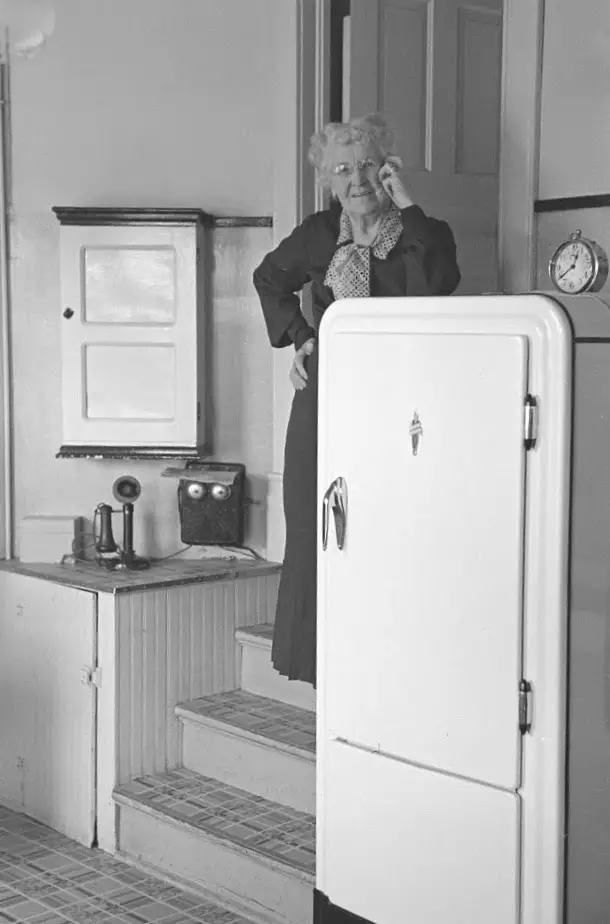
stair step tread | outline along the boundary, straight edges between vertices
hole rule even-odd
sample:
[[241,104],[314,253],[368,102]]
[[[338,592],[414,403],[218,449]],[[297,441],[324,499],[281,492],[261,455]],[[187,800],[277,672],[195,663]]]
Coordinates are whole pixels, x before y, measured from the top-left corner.
[[134,804],[184,823],[217,840],[227,841],[238,847],[310,876],[315,874],[315,816],[279,804],[184,768],[178,768],[164,773],[143,776],[118,786],[114,792],[115,801]]
[[238,641],[244,641],[254,643],[262,647],[271,649],[274,629],[274,624],[260,624],[246,627],[242,627],[236,630],[236,637]]
[[177,705],[176,714],[195,721],[209,722],[219,726],[229,726],[254,739],[264,739],[310,759],[315,754],[316,742],[316,717],[314,712],[242,690],[236,690],[202,697]]

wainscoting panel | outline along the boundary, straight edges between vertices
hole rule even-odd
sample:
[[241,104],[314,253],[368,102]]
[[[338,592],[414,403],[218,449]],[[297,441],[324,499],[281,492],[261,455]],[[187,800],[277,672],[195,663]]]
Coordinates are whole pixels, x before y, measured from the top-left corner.
[[235,631],[239,627],[273,622],[279,575],[272,573],[231,580],[194,584],[116,596],[116,629],[117,655],[116,696],[118,739],[118,784],[148,773],[156,773],[179,766],[181,758],[180,725],[173,712],[177,703],[209,694],[237,689],[238,683],[238,660],[236,654]]

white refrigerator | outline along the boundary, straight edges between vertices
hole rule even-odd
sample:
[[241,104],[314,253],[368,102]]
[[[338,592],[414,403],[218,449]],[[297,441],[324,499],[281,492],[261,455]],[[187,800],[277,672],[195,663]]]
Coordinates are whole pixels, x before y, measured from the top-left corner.
[[610,303],[601,296],[542,295],[342,300],[332,306],[322,320],[319,344],[319,450],[317,858],[314,924],[604,924],[610,920]]

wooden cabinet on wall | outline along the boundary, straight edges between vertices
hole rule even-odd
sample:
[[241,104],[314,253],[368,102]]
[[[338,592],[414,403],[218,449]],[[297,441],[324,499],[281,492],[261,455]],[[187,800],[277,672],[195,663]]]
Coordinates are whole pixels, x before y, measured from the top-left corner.
[[57,208],[53,209],[60,223],[63,435],[59,456],[118,456],[181,457],[198,455],[206,441],[207,318],[208,312],[206,231],[213,219],[201,210]]

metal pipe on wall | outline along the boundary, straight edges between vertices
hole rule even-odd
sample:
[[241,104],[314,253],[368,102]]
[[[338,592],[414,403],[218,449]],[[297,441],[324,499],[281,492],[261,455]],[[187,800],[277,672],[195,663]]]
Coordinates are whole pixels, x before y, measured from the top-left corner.
[[14,533],[13,447],[13,422],[12,377],[10,289],[9,233],[7,182],[8,146],[8,65],[6,55],[0,62],[0,316],[3,406],[3,473],[4,539],[4,557],[9,559],[13,556]]
[[10,54],[27,57],[36,53],[45,43],[54,30],[55,13],[53,0],[0,0],[0,233],[0,358],[2,365],[2,419],[3,447],[0,477],[2,484],[0,491],[4,517],[2,541],[0,539],[0,558],[12,559],[14,552],[14,425],[11,331],[9,184],[10,141],[9,120],[10,85]]

